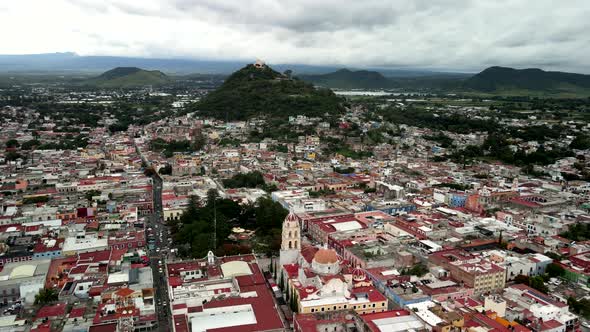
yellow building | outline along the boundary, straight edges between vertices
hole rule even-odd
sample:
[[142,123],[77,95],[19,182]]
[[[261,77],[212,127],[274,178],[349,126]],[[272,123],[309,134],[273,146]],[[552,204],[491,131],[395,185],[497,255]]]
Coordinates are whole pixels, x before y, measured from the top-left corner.
[[164,216],[163,216],[165,221],[178,220],[179,220],[184,210],[181,208],[164,208],[163,210]]

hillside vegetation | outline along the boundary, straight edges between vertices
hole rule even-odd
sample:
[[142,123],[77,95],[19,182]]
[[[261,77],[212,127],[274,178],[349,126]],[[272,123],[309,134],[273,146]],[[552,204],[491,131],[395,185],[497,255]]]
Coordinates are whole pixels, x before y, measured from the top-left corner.
[[154,85],[160,85],[172,81],[169,77],[160,71],[156,70],[151,71],[145,70],[135,67],[118,67],[103,73],[97,77],[83,82],[88,85],[94,85],[100,87],[116,88],[118,87],[123,88]]
[[370,89],[385,88],[390,86],[391,82],[379,72],[363,70],[353,71],[346,69],[340,69],[338,71],[321,75],[305,75],[300,77],[304,80],[318,85],[332,88],[347,89],[355,89],[359,88]]
[[545,71],[535,68],[521,70],[504,67],[490,67],[466,80],[464,84],[464,88],[480,92],[506,94],[527,94],[546,93],[557,94],[561,93],[582,94],[586,94],[590,95],[590,75],[560,72]]
[[318,116],[326,113],[333,114],[343,110],[342,99],[335,95],[330,89],[318,89],[306,82],[282,74],[265,65],[259,68],[251,64],[230,75],[220,87],[203,98],[200,102],[195,105],[195,109],[202,115],[231,120],[243,120],[253,116],[263,115],[278,118],[282,118],[294,115]]

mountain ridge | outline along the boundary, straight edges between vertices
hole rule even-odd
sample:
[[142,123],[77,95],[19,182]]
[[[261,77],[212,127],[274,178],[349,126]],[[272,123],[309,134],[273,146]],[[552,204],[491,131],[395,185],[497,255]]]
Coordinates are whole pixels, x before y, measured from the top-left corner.
[[92,85],[100,87],[112,87],[126,88],[153,85],[160,85],[172,81],[169,77],[160,71],[156,70],[146,70],[136,67],[117,67],[103,73],[97,77],[84,81],[83,84],[88,85]]
[[465,81],[463,87],[477,91],[495,93],[493,92],[511,91],[550,92],[554,93],[565,92],[582,92],[586,90],[590,92],[590,75],[555,71],[547,71],[537,68],[516,69],[509,67],[493,66],[487,68],[475,75]]
[[316,75],[300,75],[301,79],[311,82],[317,85],[333,88],[345,89],[364,88],[369,89],[386,88],[391,85],[390,81],[383,75],[380,72],[367,70],[358,70],[354,71],[346,68],[343,68],[331,73]]

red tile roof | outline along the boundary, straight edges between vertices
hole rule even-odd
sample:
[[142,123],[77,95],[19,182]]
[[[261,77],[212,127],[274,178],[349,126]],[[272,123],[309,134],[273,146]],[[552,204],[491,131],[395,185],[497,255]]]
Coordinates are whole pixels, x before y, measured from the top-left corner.
[[257,292],[257,297],[241,298],[228,298],[221,300],[213,300],[203,305],[204,308],[213,308],[226,307],[247,304],[252,305],[256,320],[256,324],[253,324],[213,329],[207,332],[247,332],[272,330],[284,328],[274,303],[273,299],[273,295],[270,290],[264,285],[255,285],[241,288],[242,292]]
[[39,319],[57,317],[64,317],[66,314],[66,307],[67,307],[65,303],[57,303],[57,304],[49,306],[45,306],[40,309],[37,313],[35,317],[35,319]]
[[74,308],[70,311],[69,318],[74,318],[81,317],[85,314],[86,308],[87,307],[77,307],[75,308]]

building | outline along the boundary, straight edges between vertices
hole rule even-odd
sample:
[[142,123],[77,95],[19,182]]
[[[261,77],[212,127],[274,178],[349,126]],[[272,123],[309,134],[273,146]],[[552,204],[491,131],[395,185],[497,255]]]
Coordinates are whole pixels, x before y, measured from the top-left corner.
[[22,298],[27,303],[32,305],[38,292],[44,287],[46,277],[51,260],[45,260],[38,260],[27,262],[11,263],[5,264],[0,274],[0,302],[5,303],[14,302]]
[[283,223],[282,232],[282,238],[280,254],[280,264],[282,265],[295,263],[299,255],[301,247],[301,231],[299,225],[299,219],[294,213],[290,213],[285,219]]
[[430,255],[429,260],[433,263],[440,266],[449,271],[451,277],[464,285],[464,286],[473,288],[476,295],[489,292],[493,292],[501,290],[505,287],[506,273],[505,269],[484,257],[468,253],[460,249],[450,249],[436,252]]
[[284,327],[273,298],[274,294],[268,286],[254,255],[215,257],[211,251],[205,259],[172,263],[167,264],[166,268],[171,307],[175,332],[198,331],[226,331],[230,332],[253,331],[260,331],[275,332],[284,331]]

